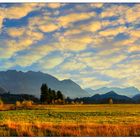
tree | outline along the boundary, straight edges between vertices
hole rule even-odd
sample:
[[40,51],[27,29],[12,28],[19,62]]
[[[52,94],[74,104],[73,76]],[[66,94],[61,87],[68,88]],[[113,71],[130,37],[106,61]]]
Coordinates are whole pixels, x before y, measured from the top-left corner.
[[65,103],[63,93],[62,95],[61,91],[57,91],[57,99],[59,104],[64,104]]
[[64,103],[64,97],[62,93],[60,92],[62,91],[59,91],[55,92],[55,90],[50,89],[52,88],[48,88],[47,84],[42,84],[41,89],[41,94],[40,99],[41,103],[53,104],[56,103]]
[[57,91],[57,99],[59,99],[63,100],[64,98],[62,93],[60,92],[62,91]]
[[55,90],[51,90],[51,95],[50,96],[52,105],[53,103],[54,105],[56,98],[56,94]]
[[71,101],[70,97],[67,97],[65,100],[67,104],[71,103]]
[[47,100],[48,92],[48,88],[47,84],[42,84],[41,88],[41,92],[40,101],[42,102],[46,102]]
[[113,104],[113,101],[111,97],[109,100],[109,104]]

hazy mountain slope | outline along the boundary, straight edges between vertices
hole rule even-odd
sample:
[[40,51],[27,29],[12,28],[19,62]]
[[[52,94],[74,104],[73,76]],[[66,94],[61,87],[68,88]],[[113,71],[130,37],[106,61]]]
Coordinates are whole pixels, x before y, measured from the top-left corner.
[[3,94],[7,92],[5,89],[0,86],[0,94]]
[[137,102],[135,103],[140,103],[140,94],[138,94],[132,97],[134,98],[131,98]]
[[124,95],[129,97],[133,97],[135,95],[140,94],[140,92],[137,88],[133,87],[122,88],[112,87],[108,88],[110,87],[104,87],[100,88],[96,90],[94,90],[90,88],[85,89],[86,91],[92,95],[99,94],[104,94],[108,92],[113,91],[119,94],[120,95]]
[[24,72],[13,70],[9,70],[7,71],[1,71],[0,74],[0,85],[9,91],[14,94],[27,94],[34,95],[37,97],[41,96],[40,95],[40,88],[42,83],[47,83],[47,85],[51,88],[55,90],[61,90],[65,96],[68,96],[72,98],[77,97],[82,97],[89,96],[89,94],[81,88],[81,87],[71,80],[68,79],[68,80],[59,81],[58,79],[48,74],[47,74],[40,72],[34,72],[32,71]]

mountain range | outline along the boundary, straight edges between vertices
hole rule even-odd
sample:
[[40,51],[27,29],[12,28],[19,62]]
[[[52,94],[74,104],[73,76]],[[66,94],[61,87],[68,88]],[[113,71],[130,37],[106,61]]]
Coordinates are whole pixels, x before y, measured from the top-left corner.
[[89,88],[83,89],[76,83],[70,79],[60,80],[51,75],[45,73],[39,72],[30,71],[26,72],[19,71],[13,70],[9,70],[7,71],[1,71],[0,74],[0,94],[11,92],[9,93],[14,94],[25,94],[32,95],[38,98],[40,97],[40,88],[42,84],[43,83],[47,83],[48,87],[53,89],[54,90],[60,90],[66,96],[64,97],[77,98],[84,98],[82,97],[89,98],[99,97],[100,98],[106,96],[102,94],[110,93],[112,91],[117,94],[121,96],[121,97],[126,96],[129,98],[136,100],[140,96],[140,92],[137,88],[133,87],[122,88],[112,87],[111,88],[107,87],[103,87],[96,90],[91,89]]
[[90,97],[79,98],[79,100],[81,100],[85,103],[89,104],[90,102],[90,104],[95,103],[109,103],[109,101],[110,97],[113,101],[113,103],[135,103],[135,100],[132,98],[128,97],[124,95],[120,95],[114,92],[115,91],[110,91],[110,92],[103,94],[96,94]]
[[132,97],[138,94],[140,94],[140,92],[137,88],[133,87],[122,88],[114,87],[104,87],[94,90],[90,88],[86,88],[85,91],[86,91],[90,94],[92,95],[90,96],[97,94],[104,94],[108,92],[113,91],[119,94],[120,95],[124,95],[130,97]]
[[76,103],[79,102],[83,102],[85,104],[108,104],[110,99],[112,99],[114,105],[115,104],[135,104],[140,103],[140,94],[138,94],[132,97],[128,97],[124,95],[120,95],[114,92],[115,91],[110,91],[110,92],[103,94],[96,94],[90,97],[77,98],[73,99],[68,98],[67,97],[66,102],[72,102],[72,101]]
[[36,97],[40,97],[40,88],[42,84],[43,83],[47,83],[48,87],[53,89],[62,91],[62,92],[66,97],[68,96],[71,98],[81,97],[90,96],[90,94],[84,90],[77,84],[73,81],[69,79],[66,79],[61,81],[51,75],[40,72],[36,72],[32,71],[25,72],[13,70],[10,70],[6,71],[1,71],[0,74],[0,93],[4,93],[4,92],[8,91],[13,94],[28,94],[36,96]]

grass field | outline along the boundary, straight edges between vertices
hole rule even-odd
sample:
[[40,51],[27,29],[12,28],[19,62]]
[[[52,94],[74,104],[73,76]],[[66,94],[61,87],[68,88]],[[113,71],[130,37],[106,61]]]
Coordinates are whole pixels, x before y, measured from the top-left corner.
[[140,136],[140,105],[136,104],[114,104],[110,105],[101,104],[99,105],[34,105],[28,109],[14,110],[8,110],[9,105],[5,106],[6,110],[0,111],[0,136]]

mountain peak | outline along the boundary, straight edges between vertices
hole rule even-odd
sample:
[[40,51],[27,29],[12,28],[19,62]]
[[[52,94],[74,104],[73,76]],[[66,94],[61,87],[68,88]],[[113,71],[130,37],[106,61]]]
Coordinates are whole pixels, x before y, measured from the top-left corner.
[[[19,71],[13,70],[8,70],[5,72],[17,72]],[[3,72],[4,72],[4,71],[3,70]]]
[[115,93],[117,92],[111,91],[105,94],[103,95],[115,96],[119,94]]
[[65,79],[60,82],[70,84],[75,84],[79,86],[79,85],[70,79]]

